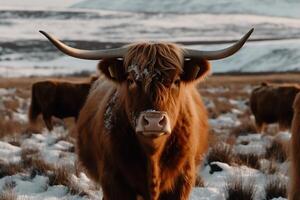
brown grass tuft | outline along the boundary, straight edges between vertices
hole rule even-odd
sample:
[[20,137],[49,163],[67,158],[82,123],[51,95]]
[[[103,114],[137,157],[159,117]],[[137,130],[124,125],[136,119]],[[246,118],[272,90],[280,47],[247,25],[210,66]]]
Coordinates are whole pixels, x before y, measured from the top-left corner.
[[287,160],[288,156],[287,153],[284,148],[279,142],[275,141],[273,141],[270,147],[266,148],[266,151],[265,158],[270,160],[274,160],[279,162],[282,163]]
[[263,167],[263,166],[260,167],[260,171],[261,171],[266,174],[274,174],[278,172],[279,170],[278,166],[276,161],[272,160],[268,160],[271,161],[267,164],[268,165]]
[[12,190],[4,190],[0,192],[0,200],[17,200],[17,196],[15,192]]
[[237,175],[238,176],[230,177],[226,182],[225,190],[226,192],[226,200],[254,200],[256,191],[255,185],[253,180],[249,180],[246,182],[241,176]]
[[64,166],[61,166],[56,168],[48,175],[49,179],[49,184],[50,186],[57,185],[64,185],[68,187],[69,191],[70,194],[75,195],[84,196],[88,195],[88,193],[76,183],[71,179],[71,174],[70,172],[74,171],[74,170]]
[[55,170],[55,168],[51,165],[45,162],[44,160],[40,159],[30,159],[32,160],[28,160],[28,168],[31,169],[31,178],[33,178],[37,175],[43,175],[48,176],[48,173]]
[[209,151],[206,157],[206,160],[209,165],[212,162],[221,162],[226,163],[230,165],[235,162],[235,157],[232,150],[232,146],[229,145],[224,143],[219,143],[215,145],[209,150]]
[[16,99],[8,99],[10,100],[5,100],[3,103],[6,109],[10,111],[14,111],[16,112],[20,105],[19,101]]
[[70,169],[69,169],[65,167],[57,167],[56,169],[51,172],[51,174],[49,174],[49,184],[50,186],[57,185],[66,185],[66,187],[69,183],[71,174],[70,173]]
[[4,116],[1,116],[1,112],[0,114],[0,138],[5,137],[3,136],[11,135],[15,133],[19,133],[22,132],[22,131],[25,126],[19,122],[12,120],[6,120]]
[[269,180],[265,187],[265,191],[266,195],[265,200],[270,200],[276,198],[282,197],[283,198],[287,198],[287,182],[278,176],[276,176],[276,177]]
[[200,177],[202,176],[197,176],[196,178],[195,187],[204,187],[204,182],[202,178]]
[[246,135],[250,133],[255,133],[257,132],[256,129],[255,125],[251,119],[246,117],[245,117],[241,119],[241,124],[238,126],[232,129],[230,133],[232,135],[238,136],[241,135]]
[[37,154],[39,154],[39,150],[37,149],[22,149],[21,154],[21,163],[24,168],[28,168],[32,167],[34,157],[40,156]]
[[234,108],[233,106],[228,100],[224,98],[220,99],[219,96],[220,95],[215,96],[211,95],[210,100],[211,101],[213,102],[215,106],[207,109],[209,114],[210,118],[217,118],[219,115],[224,114],[230,112]]
[[23,172],[24,170],[20,164],[11,163],[7,163],[2,160],[0,160],[0,178],[2,178],[6,176],[11,176],[15,174]]
[[260,162],[261,156],[260,156],[256,154],[251,153],[247,154],[236,154],[238,160],[238,164],[247,166],[252,168],[259,169],[260,167]]
[[7,179],[4,184],[2,188],[2,191],[0,191],[0,200],[15,200],[17,199],[17,195],[16,194],[13,190],[15,188],[16,184],[16,182],[11,179]]

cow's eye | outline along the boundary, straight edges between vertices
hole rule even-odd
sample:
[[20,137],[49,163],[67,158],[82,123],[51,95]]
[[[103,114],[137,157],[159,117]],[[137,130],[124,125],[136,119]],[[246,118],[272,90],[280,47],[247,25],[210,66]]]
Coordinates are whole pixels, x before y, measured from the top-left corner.
[[178,86],[180,83],[180,79],[176,79],[174,82],[174,84]]
[[131,86],[135,83],[133,79],[129,78],[127,80],[128,86]]

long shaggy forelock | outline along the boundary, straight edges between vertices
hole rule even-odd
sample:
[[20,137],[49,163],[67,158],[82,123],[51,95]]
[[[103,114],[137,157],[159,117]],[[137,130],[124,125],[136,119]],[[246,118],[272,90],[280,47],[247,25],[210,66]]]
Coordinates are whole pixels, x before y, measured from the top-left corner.
[[134,65],[138,70],[139,72],[143,72],[147,70],[151,73],[158,71],[163,74],[167,75],[168,71],[173,70],[180,72],[182,72],[183,56],[182,49],[178,45],[171,43],[152,43],[148,42],[146,43],[137,43],[130,46],[124,60],[126,71],[130,70],[130,66]]

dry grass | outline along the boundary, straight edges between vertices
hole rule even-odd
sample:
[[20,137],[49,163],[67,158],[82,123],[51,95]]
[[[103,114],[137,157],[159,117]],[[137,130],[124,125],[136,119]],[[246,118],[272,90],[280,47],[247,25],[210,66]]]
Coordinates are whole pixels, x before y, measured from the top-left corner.
[[[58,167],[49,174],[49,184],[50,186],[57,185],[69,185],[71,173],[70,175],[70,169],[65,167]],[[72,169],[71,171],[73,171]]]
[[281,198],[279,197],[286,198],[287,198],[287,182],[278,176],[276,176],[276,177],[269,180],[265,187],[265,189],[266,195],[265,200],[270,200],[276,198]]
[[0,200],[17,200],[17,194],[12,190],[4,190],[0,192]]
[[266,174],[274,174],[278,172],[279,170],[277,162],[273,160],[270,160],[270,161],[267,166],[263,166],[265,167],[261,166],[260,168],[260,172],[261,171]]
[[33,159],[39,156],[39,150],[37,149],[22,149],[21,154],[21,163],[24,168],[28,168],[32,166],[33,162]]
[[260,167],[260,162],[259,162],[262,157],[256,154],[250,153],[248,154],[236,154],[236,156],[238,160],[238,164],[240,165],[244,165],[255,169],[259,169]]
[[0,138],[4,137],[5,136],[10,135],[14,133],[19,133],[23,131],[21,130],[24,130],[26,126],[22,124],[19,122],[11,120],[6,120],[4,116],[0,116]]
[[213,98],[211,97],[213,102],[215,106],[216,107],[210,108],[208,108],[208,112],[210,117],[213,118],[217,118],[219,115],[224,114],[229,112],[234,108],[233,105],[230,104],[229,101],[225,100],[225,99]]
[[13,163],[7,163],[1,160],[0,161],[0,178],[2,178],[6,176],[11,176],[18,173],[24,172],[24,168],[19,164]]
[[250,133],[255,133],[257,132],[256,129],[255,125],[251,119],[247,117],[242,117],[244,118],[240,119],[241,123],[240,125],[236,127],[231,130],[230,134],[236,136],[242,135],[246,135]]
[[266,74],[268,73],[260,73],[262,74],[246,75],[229,75],[231,74],[223,75],[214,75],[209,77],[206,81],[201,83],[201,87],[216,87],[222,85],[223,87],[227,87],[231,85],[234,85],[238,87],[242,87],[244,85],[260,85],[261,82],[285,83],[300,83],[300,73],[277,73],[279,74],[272,73]]
[[[75,195],[83,196],[88,195],[80,186],[71,179],[72,174],[79,174],[81,169],[79,166],[73,167],[60,166],[56,166],[45,162],[41,157],[37,149],[23,149],[21,153],[21,163],[14,164],[10,163],[8,164],[4,162],[0,162],[0,178],[17,174],[18,173],[30,171],[30,177],[32,180],[35,176],[40,175],[47,176],[49,179],[49,186],[59,185],[63,185],[68,187],[70,194]],[[13,188],[14,186],[11,187],[8,183],[6,189]]]
[[255,196],[256,190],[255,186],[254,181],[250,180],[245,181],[241,176],[236,176],[234,177],[230,177],[226,182],[225,190],[226,192],[226,200],[254,200]]
[[196,179],[195,186],[196,187],[204,187],[204,182],[202,178],[200,178],[202,177],[198,175]]
[[71,175],[73,173],[69,173],[75,171],[71,168],[70,168],[63,166],[59,166],[61,167],[57,167],[50,173],[48,173],[49,180],[49,184],[50,186],[59,185],[64,185],[68,187],[70,194],[75,195],[84,196],[88,195],[88,193],[76,183],[73,180],[72,182]]
[[26,163],[30,164],[27,167],[30,169],[31,173],[31,178],[33,178],[37,175],[41,175],[48,176],[48,174],[55,170],[55,167],[52,165],[47,163],[43,160],[40,158],[36,159],[29,160],[31,161]]
[[226,163],[230,165],[234,163],[235,161],[235,157],[232,150],[232,146],[229,145],[224,143],[219,143],[215,145],[209,150],[209,151],[206,157],[206,160],[208,164],[211,164],[213,162],[221,162]]
[[284,148],[279,142],[275,141],[273,141],[271,146],[267,148],[266,149],[266,153],[265,158],[270,160],[274,160],[279,162],[282,163],[287,160],[288,156],[287,153]]
[[19,109],[20,104],[18,100],[16,99],[11,99],[3,101],[3,104],[8,111],[17,111],[18,107]]

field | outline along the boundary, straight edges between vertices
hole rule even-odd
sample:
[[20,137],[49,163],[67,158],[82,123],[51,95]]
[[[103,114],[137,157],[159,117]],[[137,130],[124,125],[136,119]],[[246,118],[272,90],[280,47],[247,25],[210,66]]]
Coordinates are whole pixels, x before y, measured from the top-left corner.
[[[210,149],[205,157],[205,161],[198,171],[200,175],[191,195],[190,200],[221,200],[226,199],[233,200],[237,199],[241,200],[286,199],[286,194],[288,179],[288,149],[285,144],[290,138],[290,132],[280,132],[276,125],[271,125],[265,134],[256,133],[253,117],[249,109],[248,102],[251,90],[265,81],[275,83],[300,83],[300,74],[285,74],[227,75],[213,75],[199,85],[199,89],[208,110],[210,118]],[[74,133],[74,119],[67,119],[64,124],[59,123],[51,133],[46,130],[40,118],[37,129],[33,132],[28,126],[27,113],[30,102],[31,83],[47,78],[0,78],[0,200],[28,199],[101,199],[101,189],[88,178],[83,169],[77,161]],[[61,77],[57,79],[76,81],[81,81],[88,78],[72,77]]]

